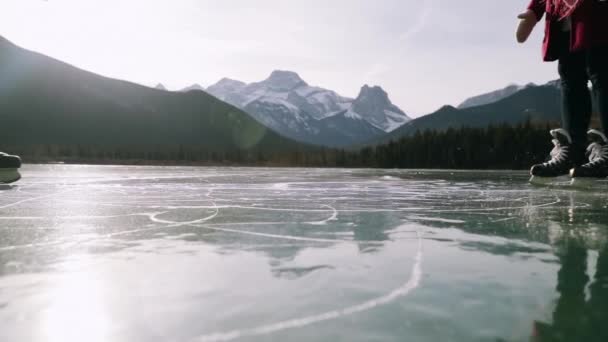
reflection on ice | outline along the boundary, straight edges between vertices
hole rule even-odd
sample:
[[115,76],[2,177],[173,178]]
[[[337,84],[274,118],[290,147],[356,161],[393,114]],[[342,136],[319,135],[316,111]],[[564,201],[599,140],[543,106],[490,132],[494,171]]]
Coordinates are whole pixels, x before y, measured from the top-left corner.
[[[339,334],[349,341],[400,340],[406,335],[417,341],[528,340],[533,336],[547,342],[560,336],[584,336],[591,341],[604,328],[590,324],[608,318],[604,300],[607,237],[608,197],[603,193],[529,187],[525,174],[376,170],[334,170],[55,166],[25,166],[23,183],[0,190],[0,340],[57,341],[95,340],[202,341],[328,340]],[[587,323],[571,320],[569,311],[578,313]],[[588,264],[589,255],[599,255],[597,264]]]

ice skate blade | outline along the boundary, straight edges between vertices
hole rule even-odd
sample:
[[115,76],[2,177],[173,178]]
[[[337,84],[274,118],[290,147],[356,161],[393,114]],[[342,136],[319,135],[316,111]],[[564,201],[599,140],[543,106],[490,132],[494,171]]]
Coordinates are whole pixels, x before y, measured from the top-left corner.
[[571,184],[571,179],[569,176],[565,175],[564,176],[554,177],[546,177],[532,176],[529,181],[532,185],[545,186],[567,186]]
[[19,169],[0,169],[0,184],[7,184],[15,182],[21,179],[21,176],[18,170]]

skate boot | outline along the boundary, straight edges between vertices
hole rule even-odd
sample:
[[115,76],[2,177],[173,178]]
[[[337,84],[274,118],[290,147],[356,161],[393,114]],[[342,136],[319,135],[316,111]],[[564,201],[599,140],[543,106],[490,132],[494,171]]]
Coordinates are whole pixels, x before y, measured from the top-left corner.
[[18,156],[14,156],[10,155],[0,152],[0,184],[5,183],[10,183],[18,181],[21,177],[18,170],[21,166],[21,160]]
[[583,164],[585,160],[584,148],[574,144],[568,132],[563,129],[555,129],[550,132],[553,137],[554,148],[550,154],[551,159],[545,163],[534,165],[530,171],[532,177],[530,182],[540,184],[549,184],[555,181],[557,177],[566,176],[570,174],[570,170]]
[[608,137],[603,133],[597,130],[591,130],[587,133],[591,142],[587,150],[589,157],[589,162],[581,166],[573,168],[570,173],[570,174],[573,179],[580,178],[608,178]]

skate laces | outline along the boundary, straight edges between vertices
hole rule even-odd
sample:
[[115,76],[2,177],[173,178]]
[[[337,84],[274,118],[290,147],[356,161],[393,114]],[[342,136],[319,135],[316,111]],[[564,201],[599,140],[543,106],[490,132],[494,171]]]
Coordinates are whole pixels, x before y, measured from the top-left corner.
[[553,150],[549,153],[552,159],[546,164],[554,164],[562,162],[566,160],[567,160],[569,151],[569,146],[562,145],[557,139],[555,139],[551,142],[553,142],[554,146]]
[[593,143],[586,149],[589,156],[590,165],[596,165],[608,161],[608,144]]

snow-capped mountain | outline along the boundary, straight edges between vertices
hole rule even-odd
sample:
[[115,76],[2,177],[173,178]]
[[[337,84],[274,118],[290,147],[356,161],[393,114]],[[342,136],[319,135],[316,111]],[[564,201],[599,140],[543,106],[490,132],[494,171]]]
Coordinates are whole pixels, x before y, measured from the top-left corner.
[[249,84],[225,78],[205,90],[222,100],[242,109],[267,126],[289,137],[310,143],[334,146],[342,146],[364,142],[395,129],[411,119],[404,112],[390,102],[387,94],[379,87],[364,86],[356,99],[341,96],[333,91],[309,85],[296,73],[288,71],[274,71],[266,80]]
[[181,92],[187,92],[195,90],[198,91],[202,91],[206,90],[199,84],[194,84],[192,85],[187,87],[181,90]]
[[360,115],[364,119],[376,127],[381,129],[386,132],[390,132],[401,126],[411,119],[399,108],[391,103],[387,93],[381,88],[377,86],[371,87],[365,85],[361,90],[359,95],[352,104],[348,112],[352,115]]

